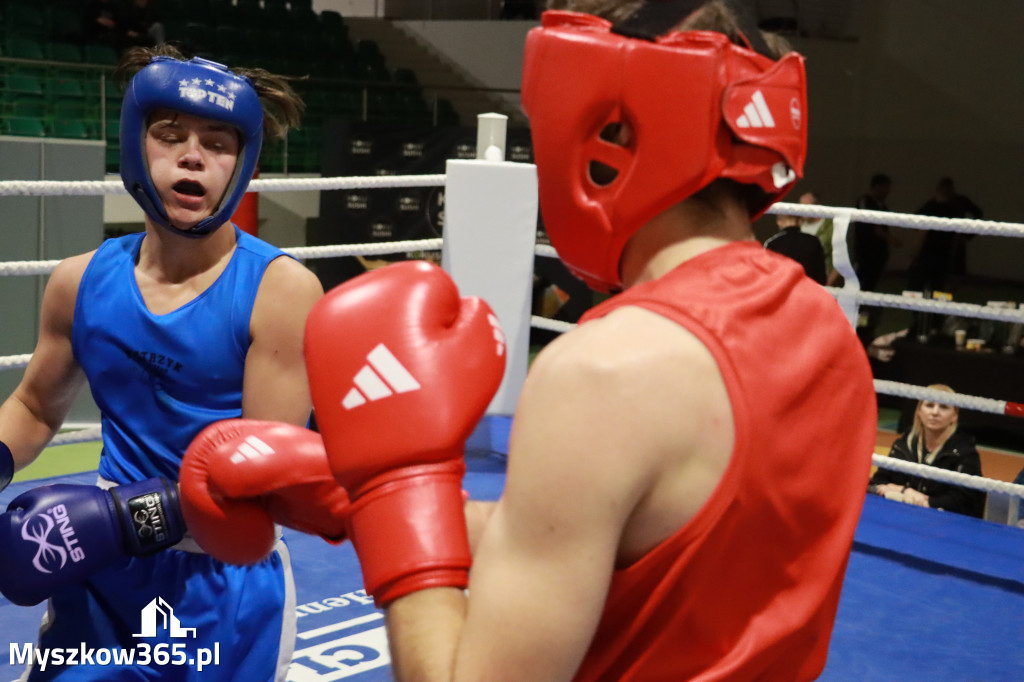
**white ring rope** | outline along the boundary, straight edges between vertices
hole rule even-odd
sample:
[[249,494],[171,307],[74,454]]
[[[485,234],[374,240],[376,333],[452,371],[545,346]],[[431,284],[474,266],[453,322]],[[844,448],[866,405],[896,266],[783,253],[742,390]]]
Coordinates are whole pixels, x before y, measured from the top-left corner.
[[561,333],[567,332],[575,327],[575,324],[534,315],[531,318],[531,326],[538,328]]
[[557,258],[558,256],[556,249],[552,246],[544,244],[538,244],[535,248],[535,254],[541,256],[548,257]]
[[[828,218],[909,228],[1024,238],[1024,224],[967,219],[956,219],[803,204],[778,203],[769,208],[768,213],[815,218]],[[363,189],[445,186],[446,175],[260,179],[251,181],[250,189],[256,192]],[[836,297],[852,297],[855,303],[1024,324],[1024,311],[826,287]],[[1015,403],[946,392],[883,380],[875,380],[875,392],[901,397],[934,401],[983,412],[1024,416],[1024,406]],[[1024,499],[1024,486],[940,469],[930,466],[873,454],[872,462],[879,467],[984,491],[1001,493]],[[0,181],[0,196],[93,196],[127,194],[121,181],[106,181]],[[433,251],[441,248],[442,239],[365,244],[297,247],[282,250],[297,258],[308,259],[357,255],[379,255],[417,251]],[[0,262],[0,276],[46,275],[53,271],[60,260]],[[58,434],[51,441],[50,446],[101,440],[101,428],[97,426]],[[531,326],[561,333],[573,329],[574,324],[532,315]],[[31,354],[0,357],[0,370],[23,368],[28,364]],[[539,244],[535,249],[536,256],[558,257],[552,246]]]
[[[358,177],[255,179],[249,185],[249,190],[259,192],[317,190],[371,189],[382,188],[444,186],[446,176],[442,174],[427,175],[389,175]],[[121,180],[86,181],[8,180],[0,182],[0,196],[95,196],[128,194]]]
[[951,393],[934,389],[889,381],[875,379],[875,392],[893,396],[934,402],[987,413],[1000,414],[1006,414],[1008,402],[1004,401],[955,393]]
[[439,238],[434,239],[399,241],[376,243],[303,247],[293,247],[282,250],[298,259],[311,259],[358,255],[379,255],[401,253],[413,251],[436,251],[441,249],[443,240]]
[[887,225],[899,227],[1012,237],[1024,237],[1024,224],[971,219],[959,219],[898,213],[894,212],[823,206],[806,204],[776,203],[769,208],[767,213],[775,215],[788,215],[815,218],[835,218],[841,216],[848,216],[851,222],[860,222]]
[[[937,390],[908,384],[876,379],[874,383],[876,393],[906,398],[932,401],[986,413],[1015,416],[1024,416],[1024,412],[1020,412],[1021,408],[1017,403]],[[531,316],[531,326],[538,328],[563,333],[574,328],[576,324],[537,316]]]
[[[999,308],[992,306],[987,306],[897,295],[860,291],[855,291],[854,295],[856,302],[872,306],[901,309],[932,313],[940,313],[949,315],[1015,323],[1024,323],[1024,309]],[[843,294],[847,291],[841,288],[825,287],[834,297]]]
[[1015,497],[1024,498],[1024,485],[1010,483],[938,468],[932,466],[881,455],[873,454],[872,459],[873,464],[882,468],[946,483],[988,492],[997,492]]
[[[412,251],[434,251],[441,250],[443,239],[437,239],[397,241],[375,243],[330,245],[326,246],[294,247],[281,249],[286,253],[300,259],[310,259],[362,255],[379,255],[401,253]],[[50,274],[61,261],[56,259],[46,261],[19,261],[0,263],[0,276],[20,276]]]
[[49,447],[79,443],[90,442],[101,440],[102,436],[102,430],[100,426],[93,426],[87,428],[59,433],[53,437],[47,447]]
[[11,369],[19,369],[27,367],[32,354],[22,354],[20,355],[16,355],[0,357],[0,371]]
[[[926,478],[940,482],[953,484],[987,492],[995,492],[1024,499],[1024,485],[1009,483],[992,479],[939,469],[931,466],[902,460],[873,453],[872,460],[874,465],[885,469]],[[101,429],[98,425],[78,430],[57,434],[49,443],[49,447],[79,443],[99,441],[102,436]]]
[[255,179],[250,184],[250,190],[258,192],[271,191],[372,189],[404,187],[421,187],[444,186],[447,178],[444,174],[435,174],[431,175],[388,175],[360,177],[310,178],[293,178]]

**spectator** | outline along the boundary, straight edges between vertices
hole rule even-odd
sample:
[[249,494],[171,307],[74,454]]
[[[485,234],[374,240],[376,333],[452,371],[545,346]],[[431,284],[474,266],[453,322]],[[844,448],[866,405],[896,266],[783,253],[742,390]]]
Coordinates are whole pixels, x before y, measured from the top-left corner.
[[[854,270],[857,276],[861,291],[876,291],[890,256],[890,246],[896,243],[891,234],[888,226],[871,223],[854,222],[849,225],[852,238],[852,258]],[[886,201],[891,189],[891,178],[884,174],[875,174],[870,180],[868,192],[860,197],[856,203],[856,208],[864,210],[889,211]],[[875,307],[868,307],[862,315],[858,325],[858,335],[866,347],[874,337],[882,309]]]
[[[841,286],[842,276],[834,268],[832,254],[833,218],[802,218],[800,224],[802,232],[817,237],[822,247],[824,254],[826,278],[825,284],[829,286]],[[800,196],[799,203],[811,205],[819,204],[820,199],[815,192],[809,191]]]
[[114,0],[89,0],[83,8],[82,21],[82,31],[84,39],[88,42],[105,44],[115,48],[120,46],[120,30],[118,22],[118,8]]
[[[928,291],[943,290],[947,283],[947,276],[951,273],[963,274],[966,269],[966,243],[972,235],[968,235],[945,231],[929,230],[925,234],[919,249],[910,266],[908,274],[908,288],[915,291]],[[953,180],[945,176],[937,183],[933,197],[918,209],[917,214],[947,218],[965,218],[982,219],[982,210],[967,197],[956,193]]]
[[123,47],[138,46],[154,47],[165,42],[165,31],[158,9],[155,4],[149,0],[130,0],[123,12],[121,22],[122,33],[121,38]]
[[[973,437],[957,430],[959,408],[928,400],[923,400],[918,402],[911,433],[900,436],[893,444],[889,456],[902,460],[916,462],[943,469],[977,476],[981,475],[980,457]],[[882,496],[920,506],[945,510],[980,518],[984,515],[985,493],[953,484],[937,482],[931,479],[895,472],[880,468],[871,479],[869,491]],[[953,393],[953,389],[946,385],[936,384],[927,388]]]
[[790,258],[798,263],[803,267],[805,274],[817,283],[824,285],[826,280],[825,255],[821,244],[817,237],[803,233],[801,227],[801,222],[798,217],[786,215],[778,215],[776,221],[780,230],[765,242],[765,248]]
[[[854,222],[849,226],[852,235],[854,268],[860,283],[860,289],[866,291],[876,291],[882,274],[889,260],[890,246],[893,242],[888,226],[869,223]],[[877,174],[871,177],[868,192],[857,200],[856,209],[879,211],[889,211],[886,201],[891,189],[891,178],[884,174]]]

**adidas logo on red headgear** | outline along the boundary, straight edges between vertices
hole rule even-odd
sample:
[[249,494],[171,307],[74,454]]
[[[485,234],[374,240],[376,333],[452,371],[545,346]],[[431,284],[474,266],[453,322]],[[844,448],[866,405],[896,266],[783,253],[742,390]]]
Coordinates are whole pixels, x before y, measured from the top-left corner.
[[775,122],[765,100],[761,90],[757,90],[753,95],[750,102],[744,107],[744,114],[739,117],[736,122],[738,127],[743,128],[775,128]]

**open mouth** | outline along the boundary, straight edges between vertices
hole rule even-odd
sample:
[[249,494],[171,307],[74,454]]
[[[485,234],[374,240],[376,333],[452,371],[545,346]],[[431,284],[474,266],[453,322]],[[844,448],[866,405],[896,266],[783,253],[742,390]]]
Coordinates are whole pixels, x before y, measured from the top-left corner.
[[205,189],[197,182],[189,180],[181,180],[173,185],[172,189],[176,192],[188,196],[201,197],[205,195]]

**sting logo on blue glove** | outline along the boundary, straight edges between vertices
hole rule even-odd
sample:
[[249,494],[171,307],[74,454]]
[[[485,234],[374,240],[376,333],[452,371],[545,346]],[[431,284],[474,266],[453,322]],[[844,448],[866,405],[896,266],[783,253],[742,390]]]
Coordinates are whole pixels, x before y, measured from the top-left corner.
[[102,490],[94,486],[55,484],[34,489],[17,496],[0,517],[0,592],[13,603],[26,606],[38,603],[65,586],[83,581],[93,574],[110,566],[124,556],[144,556],[177,543],[183,535],[184,527],[175,486],[167,479],[155,478]]
[[[38,544],[38,549],[31,563],[40,572],[49,574],[61,570],[66,564],[69,558],[74,562],[82,561],[85,557],[84,551],[79,546],[65,505],[61,504],[31,518],[22,528],[21,534],[23,539]],[[64,547],[51,543],[49,539],[51,533],[55,528],[59,528],[59,536]]]
[[134,535],[140,548],[144,550],[159,548],[167,539],[167,515],[160,496],[156,494],[149,494],[133,498],[127,501],[126,505],[129,511],[134,527]]

